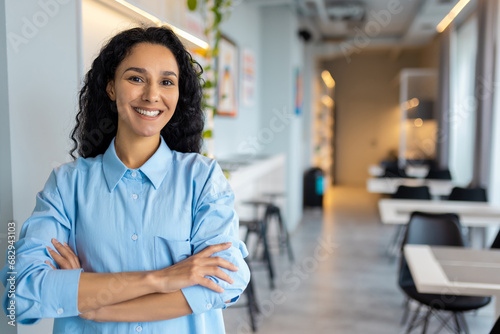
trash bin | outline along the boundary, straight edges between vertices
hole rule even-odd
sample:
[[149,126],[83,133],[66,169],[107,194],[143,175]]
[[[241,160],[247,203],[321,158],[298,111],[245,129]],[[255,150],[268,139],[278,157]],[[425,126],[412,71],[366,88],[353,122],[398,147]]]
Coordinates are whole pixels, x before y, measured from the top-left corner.
[[324,173],[320,168],[314,167],[307,170],[304,175],[303,196],[303,203],[304,207],[323,207],[324,181]]

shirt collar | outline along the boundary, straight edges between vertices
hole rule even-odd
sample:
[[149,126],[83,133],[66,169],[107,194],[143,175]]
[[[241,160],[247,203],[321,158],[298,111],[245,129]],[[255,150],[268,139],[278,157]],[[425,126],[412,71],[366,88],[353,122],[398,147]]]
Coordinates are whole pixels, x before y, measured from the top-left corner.
[[[173,154],[165,142],[162,136],[160,136],[161,141],[158,149],[148,161],[138,169],[148,177],[156,190],[160,186],[168,171],[171,165]],[[110,192],[112,192],[118,183],[125,174],[128,169],[118,157],[114,145],[115,139],[114,137],[103,156],[103,169],[106,181]]]

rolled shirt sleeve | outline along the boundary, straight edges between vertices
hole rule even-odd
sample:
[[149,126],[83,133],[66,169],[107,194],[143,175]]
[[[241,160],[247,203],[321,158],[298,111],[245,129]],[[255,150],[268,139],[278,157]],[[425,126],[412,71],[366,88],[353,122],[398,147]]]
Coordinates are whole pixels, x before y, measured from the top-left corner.
[[16,320],[22,324],[35,324],[43,318],[52,318],[74,316],[79,314],[77,306],[78,285],[82,269],[66,270],[53,270],[45,261],[49,260],[52,264],[56,265],[47,250],[47,246],[53,247],[50,241],[54,237],[60,242],[68,242],[71,228],[57,185],[54,171],[49,178],[42,192],[38,193],[36,200],[36,205],[31,217],[23,225],[20,234],[20,240],[15,243],[16,258],[14,271],[9,268],[8,261],[0,273],[0,278],[5,287],[10,285],[8,280],[15,276],[16,286],[14,298],[9,298],[9,289],[6,290],[2,297],[2,304],[7,315],[11,300],[15,300]]
[[203,188],[201,195],[195,205],[191,243],[194,250],[193,253],[197,253],[209,246],[229,242],[233,243],[229,249],[213,254],[234,264],[239,270],[235,272],[222,268],[234,281],[233,285],[212,275],[207,277],[223,288],[225,292],[219,293],[199,285],[189,287],[181,289],[194,314],[199,314],[214,309],[223,309],[236,302],[245,289],[250,279],[250,272],[244,258],[249,254],[243,242],[239,240],[239,220],[234,208],[234,195],[220,167],[215,162],[211,167],[210,177]]

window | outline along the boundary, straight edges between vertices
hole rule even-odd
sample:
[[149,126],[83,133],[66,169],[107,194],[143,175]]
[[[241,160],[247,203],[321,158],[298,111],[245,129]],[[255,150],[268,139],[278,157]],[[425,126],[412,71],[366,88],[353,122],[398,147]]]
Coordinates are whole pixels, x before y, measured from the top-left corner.
[[450,94],[450,122],[449,126],[450,144],[449,168],[455,181],[460,184],[466,185],[472,180],[473,172],[476,118],[476,102],[474,93],[475,71],[478,37],[477,26],[477,17],[473,16],[466,21],[452,34],[451,43]]

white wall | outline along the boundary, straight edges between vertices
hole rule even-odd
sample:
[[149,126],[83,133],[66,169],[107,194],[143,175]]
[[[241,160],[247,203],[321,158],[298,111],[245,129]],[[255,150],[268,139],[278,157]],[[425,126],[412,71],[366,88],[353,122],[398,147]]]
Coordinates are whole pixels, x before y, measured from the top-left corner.
[[298,26],[297,19],[292,9],[288,6],[266,6],[261,8],[261,31],[262,35],[261,68],[262,77],[259,83],[261,87],[261,104],[260,141],[264,147],[264,152],[270,154],[285,153],[287,157],[287,171],[286,182],[287,190],[286,213],[289,229],[293,230],[300,221],[302,214],[302,116],[295,114],[295,97],[294,93],[295,79],[295,70],[302,64],[303,47],[297,36]]
[[101,3],[94,0],[83,0],[82,5],[82,26],[83,62],[83,73],[86,73],[90,68],[92,62],[98,54],[103,45],[112,37],[121,31],[138,26],[138,23],[129,17]]
[[[240,54],[240,71],[239,75],[240,79],[239,109],[236,117],[215,116],[214,121],[214,150],[216,158],[222,158],[235,155],[248,153],[249,147],[253,147],[251,143],[258,133],[260,118],[260,100],[261,88],[259,84],[260,76],[261,37],[259,28],[261,23],[259,7],[245,2],[237,2],[229,19],[221,25],[221,31],[237,44]],[[241,91],[243,75],[242,66],[242,54],[244,49],[248,49],[252,51],[256,59],[256,68],[255,99],[253,106],[248,106],[243,103]]]
[[[5,5],[3,1],[0,4],[0,268],[5,264],[7,240],[7,223],[13,219],[12,188],[12,181],[10,139],[9,104],[8,101],[8,81],[7,58],[6,22],[5,9]],[[3,311],[0,311],[0,332],[6,334],[12,334],[17,332],[15,327],[8,325],[9,319],[3,315]],[[0,286],[0,295],[3,295],[5,290],[2,283]]]
[[[41,190],[53,167],[69,160],[68,150],[71,148],[69,136],[76,110],[76,98],[79,84],[78,75],[78,65],[80,61],[79,47],[77,43],[79,32],[79,1],[56,0],[51,7],[42,8],[37,0],[7,0],[5,5],[7,22],[6,28],[8,39],[7,52],[8,68],[8,88],[10,139],[10,158],[12,169],[12,185],[13,217],[17,223],[17,233],[21,228],[22,224],[30,215],[34,207],[36,193]],[[35,326],[19,326],[19,333],[46,333],[51,331],[52,320],[45,320]]]
[[303,75],[304,85],[304,92],[302,124],[302,150],[303,154],[301,163],[303,172],[313,165],[314,152],[313,145],[313,135],[312,131],[313,127],[313,113],[315,101],[313,101],[314,93],[314,83],[318,78],[315,47],[311,44],[306,44],[304,48],[303,70],[304,76]]

